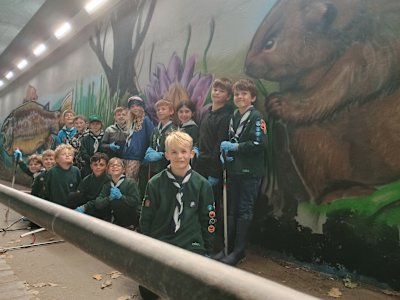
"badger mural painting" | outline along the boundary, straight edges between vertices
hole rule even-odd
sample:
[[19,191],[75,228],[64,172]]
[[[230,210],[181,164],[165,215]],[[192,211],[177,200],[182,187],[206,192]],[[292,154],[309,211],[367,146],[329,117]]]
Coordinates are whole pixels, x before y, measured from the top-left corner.
[[[400,3],[395,0],[358,0],[338,1],[306,0],[288,1],[277,2],[264,19],[255,34],[245,61],[246,73],[252,77],[278,82],[281,90],[268,96],[265,103],[266,109],[276,122],[282,149],[274,149],[278,152],[286,152],[288,160],[276,162],[285,165],[292,164],[291,168],[277,168],[278,173],[290,169],[294,174],[286,174],[285,178],[293,178],[296,184],[292,185],[289,180],[278,182],[280,189],[299,189],[291,194],[298,195],[297,199],[319,203],[328,203],[342,197],[365,196],[374,192],[377,185],[389,183],[400,178],[400,157],[398,153],[400,146],[400,34]],[[277,175],[278,180],[284,176]]]

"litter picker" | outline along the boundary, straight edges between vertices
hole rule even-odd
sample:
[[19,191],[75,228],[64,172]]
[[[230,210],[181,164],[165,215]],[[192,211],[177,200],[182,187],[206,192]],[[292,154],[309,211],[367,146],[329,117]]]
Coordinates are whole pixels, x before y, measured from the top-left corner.
[[[15,188],[14,187],[16,176],[17,167],[18,167],[19,156],[13,159],[15,160],[14,164],[13,177],[12,176],[11,188]],[[8,200],[8,204],[7,209],[5,215],[5,221],[8,222],[8,219],[10,207],[10,200]],[[18,149],[17,147],[16,149]]]
[[225,255],[228,255],[228,223],[227,218],[228,220],[227,213],[227,174],[226,159],[226,155],[224,151],[223,150],[221,154],[223,165],[223,208],[224,228],[224,251]]

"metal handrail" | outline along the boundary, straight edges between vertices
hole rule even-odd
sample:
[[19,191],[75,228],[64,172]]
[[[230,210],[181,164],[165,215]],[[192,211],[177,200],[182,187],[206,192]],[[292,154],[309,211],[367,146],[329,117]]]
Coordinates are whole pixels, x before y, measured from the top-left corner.
[[163,297],[176,300],[199,299],[257,299],[261,300],[276,299],[282,300],[317,299],[274,282],[226,265],[143,235],[86,215],[78,213],[72,210],[2,185],[0,185],[0,202],[30,219],[34,222],[51,231],[82,250],[118,270],[132,279]]

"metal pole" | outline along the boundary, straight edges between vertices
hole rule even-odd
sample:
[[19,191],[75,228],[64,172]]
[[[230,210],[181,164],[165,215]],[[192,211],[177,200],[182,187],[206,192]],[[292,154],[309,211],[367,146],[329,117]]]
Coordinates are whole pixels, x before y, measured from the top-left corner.
[[118,270],[163,297],[176,300],[185,299],[222,299],[227,300],[231,299],[262,300],[275,299],[280,300],[317,299],[311,296],[299,292],[274,282],[187,251],[140,234],[89,216],[78,213],[72,210],[15,190],[0,184],[0,200],[3,204],[10,200],[10,207],[16,211],[26,216],[35,223],[57,234],[72,244]]

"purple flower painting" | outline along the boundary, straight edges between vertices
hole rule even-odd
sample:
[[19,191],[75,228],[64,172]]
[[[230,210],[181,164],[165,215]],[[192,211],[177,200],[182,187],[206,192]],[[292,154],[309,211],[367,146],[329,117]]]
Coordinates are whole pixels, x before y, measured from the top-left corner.
[[194,73],[196,62],[195,54],[189,57],[185,65],[175,52],[174,52],[167,66],[158,63],[151,75],[149,84],[145,90],[147,101],[147,113],[154,123],[158,121],[154,105],[160,98],[165,98],[171,101],[174,105],[174,107],[182,100],[191,100],[195,105],[196,111],[200,112],[203,107],[213,79],[212,74],[203,75]]

